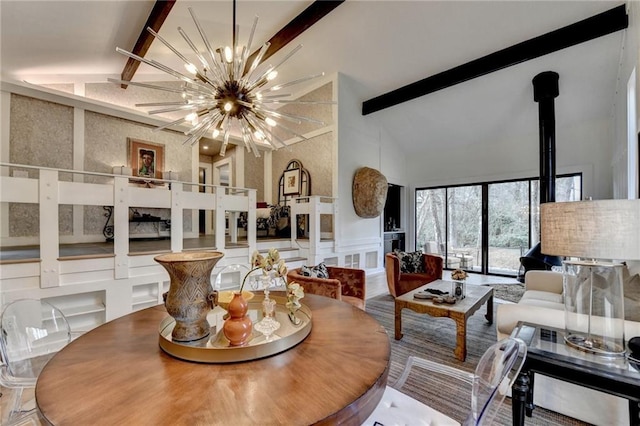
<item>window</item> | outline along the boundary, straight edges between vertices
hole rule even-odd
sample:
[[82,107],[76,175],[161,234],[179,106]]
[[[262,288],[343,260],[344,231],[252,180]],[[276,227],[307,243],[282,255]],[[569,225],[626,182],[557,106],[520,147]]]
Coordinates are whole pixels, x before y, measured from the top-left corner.
[[[450,269],[460,268],[473,272],[511,276],[517,276],[520,266],[519,258],[539,240],[539,180],[535,178],[518,180],[416,189],[416,247],[426,252],[439,254],[445,258],[445,268]],[[574,174],[556,177],[556,201],[576,201],[581,199],[582,174]]]

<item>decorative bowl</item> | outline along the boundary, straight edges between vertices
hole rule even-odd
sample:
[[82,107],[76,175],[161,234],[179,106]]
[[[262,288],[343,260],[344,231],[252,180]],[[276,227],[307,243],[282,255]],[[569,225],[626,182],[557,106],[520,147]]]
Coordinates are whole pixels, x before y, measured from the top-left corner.
[[[228,305],[232,298],[236,290],[226,290],[218,292],[218,305],[226,310],[228,307]],[[254,293],[250,291],[243,290],[242,293],[243,297],[247,302],[254,297]]]

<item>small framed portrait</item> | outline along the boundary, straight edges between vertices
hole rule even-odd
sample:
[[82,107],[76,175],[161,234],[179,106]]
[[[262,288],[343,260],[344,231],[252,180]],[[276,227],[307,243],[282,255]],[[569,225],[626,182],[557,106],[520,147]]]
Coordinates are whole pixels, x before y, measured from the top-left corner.
[[133,176],[144,178],[154,178],[161,179],[164,167],[164,145],[151,142],[128,138],[129,150],[129,162]]
[[284,175],[284,182],[283,195],[296,195],[300,194],[301,189],[300,174],[300,168],[285,170]]

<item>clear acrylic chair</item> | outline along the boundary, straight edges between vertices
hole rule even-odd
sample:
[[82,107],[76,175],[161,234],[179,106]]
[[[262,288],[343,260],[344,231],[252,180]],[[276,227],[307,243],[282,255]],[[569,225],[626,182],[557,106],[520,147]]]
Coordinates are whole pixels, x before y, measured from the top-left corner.
[[8,415],[3,414],[0,423],[5,424],[23,424],[27,416],[38,416],[34,401],[23,402],[23,390],[35,388],[36,381],[43,367],[53,355],[71,341],[71,331],[67,320],[59,309],[44,301],[33,299],[21,299],[10,303],[5,307],[0,317],[0,354],[4,363],[0,366],[0,385],[12,390],[12,400],[7,405],[9,409]]
[[249,273],[250,269],[248,265],[244,264],[231,264],[223,267],[217,274],[213,284],[214,289],[219,290],[221,289],[224,276],[227,275],[232,275],[231,281],[234,285],[234,287],[239,287],[246,274]]
[[[465,372],[458,369],[414,356],[410,356],[401,375],[392,387],[388,386],[379,404],[363,425],[389,426],[396,425],[490,425],[497,411],[518,375],[526,357],[526,345],[522,340],[509,337],[494,344],[485,352],[478,363],[474,373]],[[455,419],[422,402],[406,394],[411,387],[413,396],[419,394],[421,389],[429,389],[429,377],[438,377],[457,390],[461,384],[468,389],[467,398],[469,409],[465,417]],[[452,396],[443,388],[436,388],[435,392],[442,400],[448,400],[450,405]],[[417,375],[419,369],[424,371],[419,377],[411,377]]]

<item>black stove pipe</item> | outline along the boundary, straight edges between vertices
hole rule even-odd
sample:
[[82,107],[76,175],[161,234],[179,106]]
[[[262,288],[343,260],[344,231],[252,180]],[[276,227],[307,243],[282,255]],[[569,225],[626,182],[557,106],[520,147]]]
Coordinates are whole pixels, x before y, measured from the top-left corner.
[[[546,71],[535,76],[532,81],[534,89],[534,101],[538,102],[539,120],[540,193],[540,204],[555,201],[556,157],[555,136],[555,113],[554,100],[559,94],[559,76],[556,72]],[[541,247],[538,243],[519,259],[524,270],[517,276],[519,281],[524,282],[524,275],[529,270],[549,270],[553,266],[561,266],[561,259],[555,256],[548,256],[541,253]]]
[[534,89],[534,101],[539,103],[539,108],[540,168],[540,204],[555,201],[556,154],[555,139],[555,113],[554,100],[559,94],[559,76],[556,72],[550,71],[546,71],[535,76],[532,81]]

